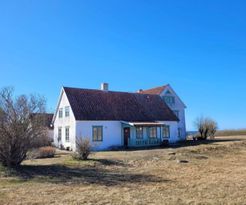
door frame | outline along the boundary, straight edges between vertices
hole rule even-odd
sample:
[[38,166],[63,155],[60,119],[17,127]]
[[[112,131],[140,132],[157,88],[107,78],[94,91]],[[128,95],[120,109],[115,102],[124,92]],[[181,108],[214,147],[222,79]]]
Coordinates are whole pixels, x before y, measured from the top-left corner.
[[[126,148],[128,145],[129,140],[130,136],[130,127],[124,127],[123,130],[123,144]],[[128,132],[125,131],[128,130]]]

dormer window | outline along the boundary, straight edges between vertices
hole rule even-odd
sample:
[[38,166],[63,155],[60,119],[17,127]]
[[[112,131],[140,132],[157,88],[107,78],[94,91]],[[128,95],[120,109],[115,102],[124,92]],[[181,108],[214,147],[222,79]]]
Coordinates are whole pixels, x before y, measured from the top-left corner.
[[173,96],[164,96],[163,98],[167,105],[168,104],[169,106],[173,106],[175,103],[175,97]]

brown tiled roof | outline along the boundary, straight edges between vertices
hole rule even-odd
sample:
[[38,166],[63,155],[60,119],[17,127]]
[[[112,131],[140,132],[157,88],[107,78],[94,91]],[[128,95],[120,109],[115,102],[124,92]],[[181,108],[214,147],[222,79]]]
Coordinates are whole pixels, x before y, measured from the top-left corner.
[[147,94],[153,94],[160,95],[167,86],[168,85],[163,85],[165,86],[156,87],[151,89],[146,90],[142,90],[138,93]]
[[136,122],[153,121],[178,121],[177,117],[174,114],[158,95],[141,94],[135,93],[120,92],[106,91],[74,88],[64,87],[65,92],[69,101],[73,112],[75,116],[76,120],[113,120],[132,121]]

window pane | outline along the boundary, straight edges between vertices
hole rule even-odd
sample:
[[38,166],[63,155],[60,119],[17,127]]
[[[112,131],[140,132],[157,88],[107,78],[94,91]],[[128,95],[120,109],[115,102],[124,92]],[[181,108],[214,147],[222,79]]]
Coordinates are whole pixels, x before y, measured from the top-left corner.
[[65,130],[65,135],[66,141],[69,141],[69,127],[66,127]]
[[102,141],[103,139],[103,127],[101,126],[93,126],[92,130],[93,134],[92,139],[93,137],[93,141]]
[[97,141],[97,128],[95,127],[93,127],[93,140],[96,141]]
[[61,107],[59,110],[59,115],[58,113],[60,119],[61,118],[62,118],[63,113],[63,109]]
[[61,141],[62,135],[62,129],[60,128],[58,128],[58,141]]
[[65,107],[65,117],[68,117],[69,115],[69,107],[67,107],[69,106]]
[[157,136],[157,131],[156,127],[153,127],[149,128],[149,137],[152,138],[156,138]]
[[164,96],[164,98],[163,98],[165,102],[169,105],[174,105],[175,103],[175,97],[171,96]]
[[170,127],[166,125],[163,127],[163,137],[165,138],[169,138],[170,136]]
[[136,138],[139,139],[143,138],[143,128],[141,127],[137,127],[136,130]]
[[102,139],[102,129],[103,128],[99,127],[97,129],[98,134],[97,132],[97,137],[98,141],[101,141]]

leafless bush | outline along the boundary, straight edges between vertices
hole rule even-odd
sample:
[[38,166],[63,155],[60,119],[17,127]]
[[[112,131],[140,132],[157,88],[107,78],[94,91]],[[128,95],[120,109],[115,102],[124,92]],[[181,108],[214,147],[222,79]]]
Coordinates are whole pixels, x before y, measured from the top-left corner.
[[47,147],[42,147],[33,149],[28,152],[27,154],[27,158],[30,159],[34,159],[49,158],[53,158],[55,156],[56,150],[54,147],[50,146],[45,146]]
[[38,150],[39,154],[38,158],[51,158],[55,156],[56,149],[54,147],[48,146],[46,147],[40,147]]
[[209,118],[200,117],[196,119],[194,124],[200,134],[200,136],[196,138],[200,139],[205,140],[209,137],[213,139],[218,128],[217,122],[214,120],[210,118]]
[[[47,134],[39,135],[41,136],[37,137],[33,143],[33,147],[36,148],[41,147],[52,146],[52,139],[48,136],[48,132],[49,131],[44,131],[44,133],[47,133]],[[44,129],[46,129],[45,127]]]
[[41,115],[37,115],[37,113],[45,113],[45,102],[44,98],[38,96],[32,95],[29,96],[23,95],[14,98],[13,89],[9,88],[5,88],[0,91],[0,162],[5,166],[11,167],[15,166],[19,166],[26,157],[28,150],[35,146],[37,143],[37,139],[43,136],[47,136],[47,131],[44,127],[44,119]]
[[77,138],[76,143],[76,149],[77,149],[75,154],[73,156],[74,159],[81,160],[87,160],[89,155],[90,155],[92,148],[90,141],[88,138]]

